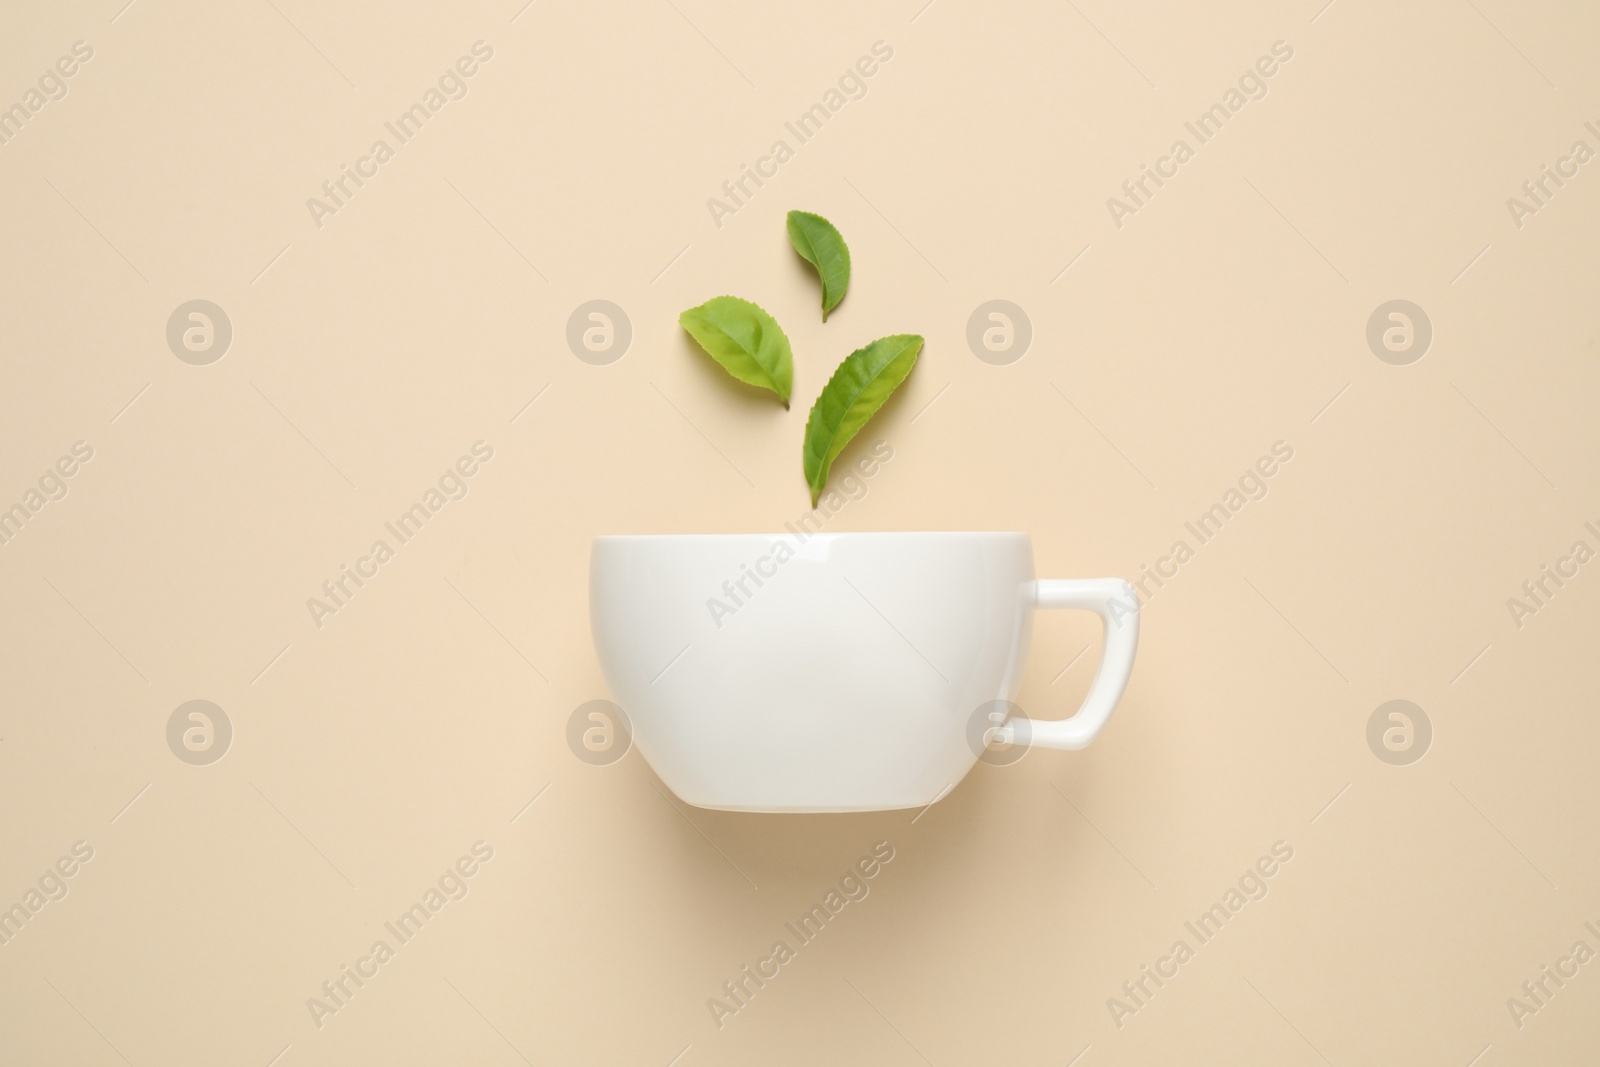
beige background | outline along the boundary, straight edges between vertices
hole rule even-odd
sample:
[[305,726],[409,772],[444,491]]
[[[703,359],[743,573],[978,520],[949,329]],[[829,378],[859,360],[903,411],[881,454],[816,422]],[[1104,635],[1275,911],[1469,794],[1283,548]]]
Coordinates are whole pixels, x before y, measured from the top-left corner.
[[[1505,1002],[1600,922],[1595,646],[1600,564],[1590,564],[1518,630],[1505,602],[1600,520],[1595,434],[1599,174],[1591,163],[1519,230],[1505,202],[1600,120],[1599,15],[1575,5],[1471,2],[1077,5],[635,3],[312,4],[301,0],[109,0],[0,15],[0,102],[15,102],[78,39],[95,55],[0,153],[1,505],[10,507],[79,439],[95,453],[1,551],[0,907],[15,903],[80,839],[95,855],[0,953],[0,1061],[19,1064],[884,1063],[1547,1064],[1600,1056],[1600,965],[1590,963],[1519,1030]],[[799,451],[805,412],[838,359],[875,335],[926,334],[922,363],[866,436],[891,441],[896,456],[833,529],[1027,529],[1042,575],[1138,575],[1278,439],[1295,459],[1149,603],[1133,685],[1095,746],[976,771],[927,812],[769,818],[690,809],[668,798],[639,754],[593,768],[566,747],[567,716],[605,691],[587,634],[587,545],[595,533],[770,530],[806,510]],[[760,301],[787,327],[797,353],[793,412],[731,388],[679,334],[676,312],[726,290]],[[705,1004],[879,839],[897,851],[870,891],[719,1031]],[[495,459],[336,616],[315,627],[305,603],[479,439]],[[467,87],[319,230],[305,205],[478,39],[495,50]],[[1145,1006],[1118,1029],[1106,1004],[1279,839],[1295,858]],[[306,1004],[479,839],[495,858],[338,1013],[316,1027]],[[1295,56],[1136,216],[1114,226],[1105,203],[1281,39]],[[881,39],[894,58],[720,230],[704,204]],[[1042,618],[1020,703],[1044,718],[1073,706],[1092,673],[1088,620]],[[781,222],[793,206],[829,215],[852,244],[854,287],[826,326]],[[619,363],[592,367],[565,346],[567,316],[593,297],[625,307],[635,338]],[[1020,362],[992,367],[966,347],[967,316],[992,297],[1024,307],[1035,339]],[[192,367],[167,349],[167,317],[196,297],[225,308],[235,339],[220,362]],[[1396,297],[1425,308],[1435,339],[1419,363],[1392,367],[1367,348],[1367,317]],[[1435,730],[1425,759],[1391,767],[1366,746],[1368,716],[1396,697],[1420,704]],[[188,699],[216,701],[235,729],[223,760],[191,767],[167,748],[167,718]]]

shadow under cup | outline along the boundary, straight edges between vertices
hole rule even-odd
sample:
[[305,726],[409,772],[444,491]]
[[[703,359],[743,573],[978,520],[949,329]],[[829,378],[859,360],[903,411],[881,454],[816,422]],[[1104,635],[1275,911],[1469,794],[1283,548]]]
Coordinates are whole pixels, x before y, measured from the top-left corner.
[[591,561],[591,623],[599,659],[614,696],[631,718],[635,742],[658,775],[683,801],[707,808],[770,812],[853,811],[924,807],[950,790],[978,759],[966,729],[975,708],[1015,697],[1029,644],[1035,585],[1030,538],[1016,532],[622,536],[595,538]]

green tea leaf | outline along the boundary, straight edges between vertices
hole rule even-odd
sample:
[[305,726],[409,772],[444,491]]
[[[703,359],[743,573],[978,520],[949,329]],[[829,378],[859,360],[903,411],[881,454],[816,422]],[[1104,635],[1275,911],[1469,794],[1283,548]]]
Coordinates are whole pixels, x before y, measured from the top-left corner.
[[788,337],[770,314],[754,303],[733,296],[720,296],[680,313],[679,322],[706,352],[739,381],[772,391],[788,409],[792,383],[792,354]]
[[822,317],[825,322],[828,315],[843,299],[849,284],[851,263],[849,250],[838,230],[827,219],[814,214],[798,211],[790,211],[787,216],[787,231],[792,244],[799,255],[815,267],[822,284]]
[[876,340],[854,352],[841,363],[815,402],[808,418],[803,449],[803,466],[814,508],[826,484],[831,465],[850,441],[882,406],[908,375],[918,358],[924,339],[917,335],[893,335]]

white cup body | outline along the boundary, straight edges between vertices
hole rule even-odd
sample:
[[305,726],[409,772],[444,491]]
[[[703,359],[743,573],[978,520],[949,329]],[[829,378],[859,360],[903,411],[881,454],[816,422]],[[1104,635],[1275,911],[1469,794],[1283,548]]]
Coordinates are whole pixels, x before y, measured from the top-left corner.
[[683,800],[700,807],[760,812],[832,812],[924,807],[953,788],[978,758],[967,727],[980,706],[1016,696],[1031,632],[1033,569],[1031,546],[1025,533],[799,533],[767,535],[679,535],[598,537],[591,557],[591,624],[600,662],[614,697],[631,719],[635,743],[659,776]]

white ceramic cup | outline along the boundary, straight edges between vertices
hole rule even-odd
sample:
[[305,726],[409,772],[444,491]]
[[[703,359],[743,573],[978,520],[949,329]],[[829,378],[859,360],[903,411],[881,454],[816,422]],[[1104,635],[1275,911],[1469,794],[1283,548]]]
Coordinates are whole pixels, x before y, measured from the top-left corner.
[[1066,720],[1027,719],[1031,746],[1074,749],[1087,745],[1105,724],[1128,683],[1138,639],[1137,597],[1124,579],[1035,580],[1029,536],[1013,532],[839,533],[793,534],[609,536],[595,538],[591,561],[591,625],[601,666],[615,698],[631,721],[634,740],[656,773],[683,800],[700,807],[757,812],[838,812],[923,807],[943,796],[968,772],[982,750],[968,729],[979,709],[1016,696],[1030,642],[1032,613],[1039,607],[1096,611],[1106,623],[1102,661],[1081,708]]

